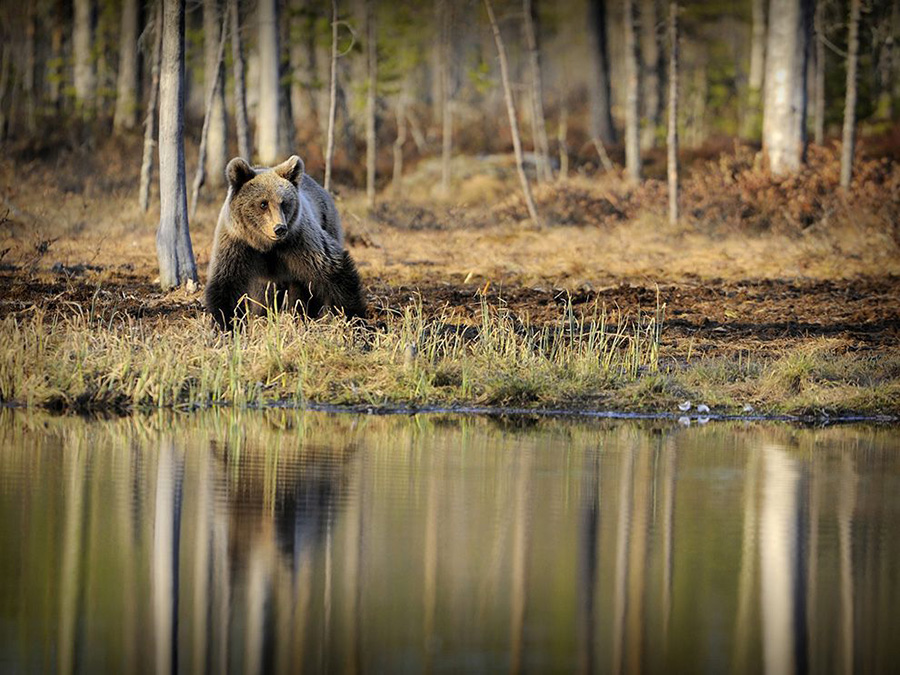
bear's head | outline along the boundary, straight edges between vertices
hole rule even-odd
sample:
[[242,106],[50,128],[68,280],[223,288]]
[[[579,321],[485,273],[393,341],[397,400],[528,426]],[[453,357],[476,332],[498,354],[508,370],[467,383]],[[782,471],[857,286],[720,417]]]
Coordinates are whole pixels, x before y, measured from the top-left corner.
[[304,172],[304,162],[295,155],[273,168],[253,168],[241,157],[233,158],[226,167],[226,175],[230,189],[230,199],[229,208],[232,222],[236,230],[251,247],[266,252],[290,235],[292,225],[296,220],[300,206],[298,188]]

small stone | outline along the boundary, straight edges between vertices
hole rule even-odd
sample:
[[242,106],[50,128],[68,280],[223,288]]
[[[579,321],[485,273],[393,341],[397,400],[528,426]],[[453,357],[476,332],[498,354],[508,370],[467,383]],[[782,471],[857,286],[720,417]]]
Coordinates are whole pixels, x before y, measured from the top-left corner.
[[698,413],[710,413],[710,409],[707,405],[703,404],[699,404],[696,409]]
[[690,410],[692,405],[691,401],[688,400],[683,402],[678,405],[678,409],[683,412],[686,412]]

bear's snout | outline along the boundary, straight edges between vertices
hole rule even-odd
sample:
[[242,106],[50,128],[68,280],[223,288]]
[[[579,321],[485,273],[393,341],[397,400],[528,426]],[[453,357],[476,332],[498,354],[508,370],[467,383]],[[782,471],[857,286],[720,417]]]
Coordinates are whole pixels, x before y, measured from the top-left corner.
[[276,238],[280,239],[287,235],[288,229],[286,225],[282,223],[278,223],[274,228],[274,234]]

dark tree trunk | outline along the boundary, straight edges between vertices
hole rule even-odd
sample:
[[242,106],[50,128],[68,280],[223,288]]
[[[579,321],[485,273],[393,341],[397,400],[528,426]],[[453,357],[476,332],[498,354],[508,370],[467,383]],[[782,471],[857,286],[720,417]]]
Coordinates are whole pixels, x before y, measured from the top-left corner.
[[592,137],[598,138],[605,144],[616,143],[616,135],[611,112],[612,106],[607,12],[605,0],[588,0],[588,30],[591,71],[591,79],[589,88],[591,116],[590,121],[590,133]]

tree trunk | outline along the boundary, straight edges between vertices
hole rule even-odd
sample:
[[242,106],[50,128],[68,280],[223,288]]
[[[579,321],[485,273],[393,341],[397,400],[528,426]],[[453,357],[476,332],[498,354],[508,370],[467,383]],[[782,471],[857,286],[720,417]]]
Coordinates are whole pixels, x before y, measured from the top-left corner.
[[816,5],[814,19],[815,47],[814,57],[815,61],[815,89],[814,112],[814,142],[818,145],[822,145],[824,141],[825,113],[825,61],[826,57],[825,48],[824,21],[824,12],[825,4],[824,0],[817,0]]
[[227,12],[223,12],[220,8],[219,0],[204,0],[203,6],[204,54],[204,83],[207,93],[205,118],[208,119],[206,140],[205,179],[212,187],[222,187],[225,182],[225,167],[228,161],[226,105],[225,104],[224,37],[227,32],[227,19],[223,22],[223,16],[227,17]]
[[37,23],[36,8],[30,3],[26,11],[25,40],[24,48],[25,54],[22,78],[22,87],[25,106],[25,122],[27,130],[31,134],[35,133],[37,126],[36,110],[37,106],[36,69],[36,39]]
[[408,125],[406,108],[407,90],[407,84],[404,80],[398,98],[396,112],[397,134],[396,138],[393,144],[393,161],[392,190],[396,198],[402,195],[403,150],[407,135],[407,129]]
[[337,0],[332,0],[332,39],[330,59],[330,91],[325,161],[324,190],[330,190],[334,144],[334,133],[337,97],[337,69],[338,47],[338,11]]
[[74,60],[74,85],[76,104],[83,115],[87,115],[94,107],[96,103],[96,76],[92,51],[93,46],[94,6],[93,0],[74,0],[73,54]]
[[7,105],[11,83],[12,57],[12,47],[9,41],[4,40],[0,49],[0,142],[4,141],[8,138],[9,130],[9,116]]
[[558,181],[562,182],[568,179],[569,159],[567,139],[568,135],[568,107],[564,96],[560,103],[559,119],[558,123],[557,136],[560,163],[559,172],[557,177]]
[[678,196],[679,192],[678,141],[678,129],[677,125],[678,111],[678,38],[678,26],[677,22],[678,2],[671,2],[669,9],[669,40],[668,107],[667,164],[669,207],[669,222],[673,225],[677,223],[679,216]]
[[742,130],[742,135],[745,139],[759,140],[761,132],[761,95],[765,74],[766,42],[766,19],[765,0],[752,0],[752,26],[750,71],[749,75],[747,109],[743,117]]
[[532,127],[532,133],[538,178],[546,183],[553,179],[549,158],[549,144],[546,127],[546,122],[543,99],[543,87],[539,44],[537,35],[538,17],[537,0],[523,0],[524,20],[524,29],[528,53],[531,79]]
[[590,54],[591,78],[589,87],[590,103],[590,133],[592,137],[598,138],[605,144],[612,144],[616,142],[616,135],[611,113],[612,105],[609,49],[607,25],[607,13],[605,0],[588,0],[588,34]]
[[[285,53],[282,57],[282,50],[279,48],[279,104],[278,157],[282,158],[294,154],[296,145],[296,135],[291,94],[291,81],[293,77],[289,54]],[[291,45],[290,21],[279,15],[278,23],[279,31],[279,45]]]
[[236,131],[239,153],[246,161],[250,162],[252,158],[252,145],[247,112],[245,74],[239,5],[238,0],[228,0],[228,10],[230,15],[233,64]]
[[641,177],[640,134],[640,63],[635,22],[635,7],[634,0],[624,0],[623,10],[626,86],[626,105],[625,109],[626,123],[625,145],[626,167],[629,178],[634,181],[639,181]]
[[[216,72],[223,77],[213,77],[212,87],[207,93],[204,118],[199,146],[197,167],[192,187],[190,206],[190,217],[192,221],[196,213],[200,189],[206,182],[208,177],[206,169],[208,147],[211,141],[212,125],[217,102],[221,97],[224,81],[224,62],[225,44],[227,36],[227,14],[223,14],[224,20],[219,29],[213,31],[218,34],[219,40],[214,57],[215,61],[207,64],[210,68],[205,72]],[[211,184],[220,186],[224,184],[225,170],[223,165],[220,174],[220,179],[217,183],[210,179]]]
[[763,128],[763,148],[768,160],[771,171],[777,175],[795,172],[804,163],[806,151],[807,73],[807,61],[811,22],[811,0],[771,0],[770,6]]
[[139,198],[141,211],[146,212],[149,207],[150,186],[152,179],[154,140],[157,129],[157,116],[162,48],[162,0],[158,0],[153,15],[152,25],[154,32],[154,44],[151,59],[151,84],[144,125],[144,139]]
[[198,281],[188,225],[184,147],[184,76],[185,0],[163,0],[163,34],[160,85],[159,157],[160,167],[160,220],[157,235],[157,251],[160,270],[160,284],[164,290],[186,284],[190,286]]
[[540,222],[529,183],[524,168],[524,163],[516,112],[510,82],[506,52],[500,31],[496,21],[492,5],[490,0],[483,0],[487,11],[498,53],[504,93],[509,120],[518,173],[529,214],[537,226]]
[[279,155],[279,72],[280,68],[279,57],[278,12],[277,0],[259,0],[257,7],[258,32],[257,47],[259,55],[259,100],[257,112],[256,126],[258,159],[263,164],[268,165],[275,164]]
[[66,29],[64,16],[65,10],[64,0],[55,0],[52,12],[51,45],[51,58],[47,65],[49,92],[49,100],[54,109],[58,111],[62,104],[64,85],[64,59],[63,50],[65,30]]
[[451,179],[452,138],[453,128],[452,112],[453,96],[452,67],[453,55],[451,34],[452,22],[452,0],[440,0],[440,20],[442,57],[441,62],[441,73],[442,95],[441,99],[442,115],[442,131],[441,192],[445,197],[449,195]]
[[138,100],[138,55],[137,51],[138,43],[139,5],[138,0],[125,0],[122,9],[121,32],[119,38],[119,62],[117,84],[117,93],[113,127],[116,132],[131,131],[137,126]]
[[375,4],[375,0],[366,0],[366,20],[367,84],[366,109],[366,188],[367,204],[369,208],[375,208],[376,147],[376,96],[377,74],[377,54]]
[[641,0],[640,17],[641,38],[640,43],[643,69],[642,79],[643,93],[642,97],[646,122],[641,135],[641,145],[644,149],[655,147],[657,143],[657,134],[662,124],[662,117],[664,94],[664,47],[662,40],[664,34],[660,30],[663,10],[659,7],[661,0]]
[[840,180],[842,188],[849,188],[852,178],[853,158],[855,146],[855,129],[856,117],[855,113],[857,98],[857,79],[859,44],[859,25],[861,0],[851,0],[848,33],[848,50],[846,80],[846,90],[841,161],[841,176]]

